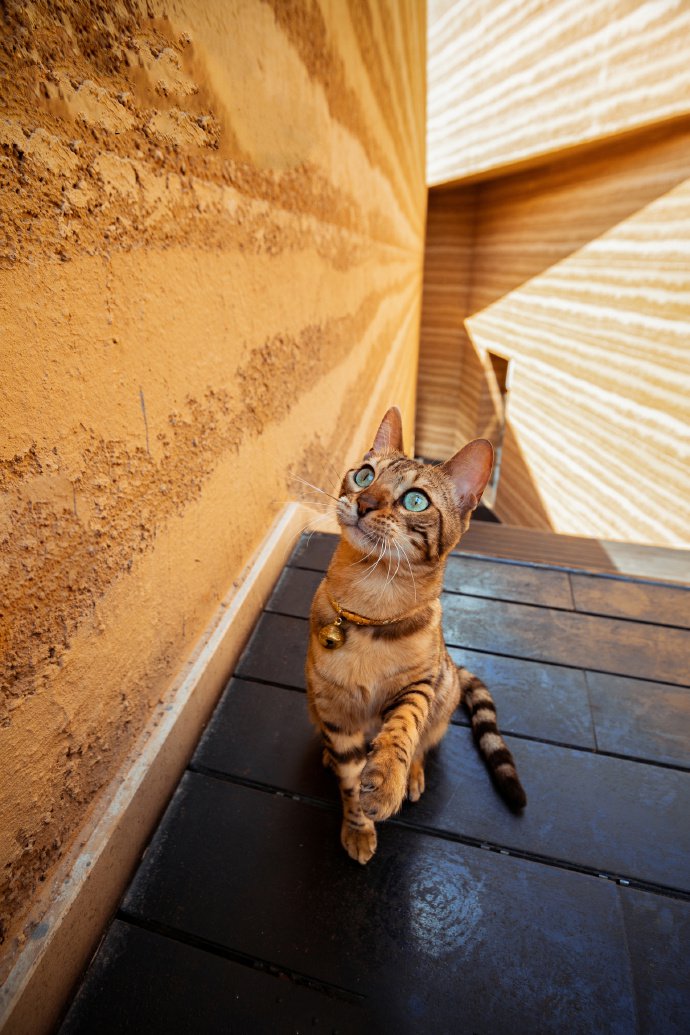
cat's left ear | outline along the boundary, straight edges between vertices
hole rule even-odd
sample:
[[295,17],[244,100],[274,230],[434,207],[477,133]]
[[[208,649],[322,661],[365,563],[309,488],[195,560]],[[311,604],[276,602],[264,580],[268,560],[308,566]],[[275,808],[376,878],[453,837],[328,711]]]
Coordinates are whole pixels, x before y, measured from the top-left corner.
[[442,465],[442,469],[452,482],[458,507],[463,514],[473,511],[477,506],[489,480],[493,465],[494,451],[490,442],[484,438],[472,441]]
[[403,434],[401,413],[397,406],[393,406],[388,409],[377,431],[373,445],[365,458],[369,457],[373,453],[380,453],[403,452]]

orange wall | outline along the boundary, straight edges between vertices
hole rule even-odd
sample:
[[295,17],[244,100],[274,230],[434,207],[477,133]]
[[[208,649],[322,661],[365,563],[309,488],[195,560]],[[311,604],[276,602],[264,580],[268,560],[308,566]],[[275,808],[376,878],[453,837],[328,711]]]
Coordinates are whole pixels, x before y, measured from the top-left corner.
[[1,926],[7,958],[23,943],[35,895],[115,774],[207,622],[286,502],[298,493],[292,475],[318,480],[362,448],[380,414],[393,400],[405,407],[408,433],[413,421],[424,221],[424,4],[232,0],[186,0],[123,6],[61,0],[53,5],[9,4],[0,16],[0,72],[4,79],[0,123],[0,489],[0,655],[2,783],[0,789]]

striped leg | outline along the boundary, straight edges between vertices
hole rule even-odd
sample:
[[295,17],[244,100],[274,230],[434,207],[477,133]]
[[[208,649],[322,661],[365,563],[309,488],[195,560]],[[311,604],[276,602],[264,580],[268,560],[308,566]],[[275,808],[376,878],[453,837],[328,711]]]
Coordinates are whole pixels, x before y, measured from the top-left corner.
[[341,831],[341,843],[352,859],[362,864],[368,863],[376,850],[377,838],[374,823],[364,815],[360,803],[360,777],[366,761],[366,743],[364,735],[360,730],[350,735],[331,723],[324,723],[322,729],[324,740],[324,760],[333,770],[338,780],[343,808],[343,819]]
[[384,820],[400,809],[408,788],[408,779],[414,765],[418,781],[420,761],[417,757],[420,735],[427,721],[433,691],[428,682],[418,682],[405,687],[383,713],[383,727],[372,744],[372,748],[362,774],[360,799],[363,811],[372,820]]

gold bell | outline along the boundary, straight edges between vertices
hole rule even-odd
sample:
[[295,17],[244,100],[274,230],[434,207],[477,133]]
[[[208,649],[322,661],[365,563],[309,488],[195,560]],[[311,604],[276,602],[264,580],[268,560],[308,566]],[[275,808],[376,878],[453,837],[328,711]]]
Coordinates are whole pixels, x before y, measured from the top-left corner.
[[330,650],[334,650],[343,646],[346,638],[344,630],[341,628],[342,620],[339,616],[334,622],[326,625],[321,628],[318,633],[318,637],[319,641],[323,647]]

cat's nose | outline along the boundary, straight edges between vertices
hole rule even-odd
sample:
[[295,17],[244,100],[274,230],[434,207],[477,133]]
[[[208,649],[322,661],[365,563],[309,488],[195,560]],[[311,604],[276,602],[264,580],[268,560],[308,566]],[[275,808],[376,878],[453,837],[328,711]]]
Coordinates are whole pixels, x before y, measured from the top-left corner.
[[357,500],[357,506],[359,514],[363,515],[370,511],[377,509],[380,504],[379,500],[375,497],[366,493],[361,493]]

